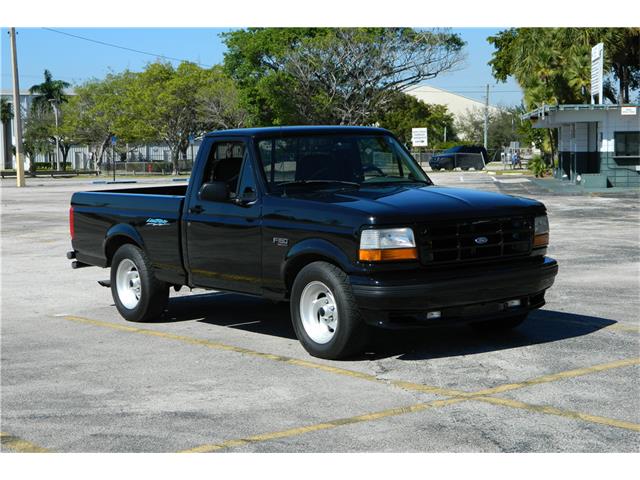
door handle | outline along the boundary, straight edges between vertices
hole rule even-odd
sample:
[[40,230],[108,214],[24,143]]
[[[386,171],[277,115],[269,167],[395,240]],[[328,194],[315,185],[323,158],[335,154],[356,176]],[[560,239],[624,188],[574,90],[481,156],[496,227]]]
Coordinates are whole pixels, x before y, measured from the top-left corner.
[[198,214],[202,213],[204,210],[204,208],[200,205],[195,205],[189,209],[189,213]]

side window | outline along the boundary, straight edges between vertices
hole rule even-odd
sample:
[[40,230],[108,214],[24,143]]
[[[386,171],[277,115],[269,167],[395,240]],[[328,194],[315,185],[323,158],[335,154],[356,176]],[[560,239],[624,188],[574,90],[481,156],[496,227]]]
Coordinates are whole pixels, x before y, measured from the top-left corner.
[[227,142],[218,142],[213,145],[206,164],[202,183],[209,183],[215,181],[223,181],[227,183],[231,196],[235,196],[238,191],[238,181],[245,151],[245,147],[243,142]]

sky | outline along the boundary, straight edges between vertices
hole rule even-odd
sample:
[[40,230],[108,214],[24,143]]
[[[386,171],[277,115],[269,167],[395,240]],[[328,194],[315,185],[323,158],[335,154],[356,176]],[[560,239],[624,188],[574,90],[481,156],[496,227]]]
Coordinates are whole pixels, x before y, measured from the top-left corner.
[[[155,61],[158,55],[196,62],[209,66],[222,62],[225,47],[219,34],[231,28],[56,28],[52,30],[41,28],[19,28],[17,37],[18,59],[21,91],[42,82],[44,69],[49,69],[55,77],[77,85],[91,78],[102,78],[111,71],[119,72],[125,69],[140,71],[147,63]],[[494,28],[453,28],[467,43],[465,47],[466,61],[456,71],[443,74],[424,83],[484,102],[486,85],[490,84],[490,104],[509,106],[520,103],[522,95],[519,86],[511,79],[506,83],[496,83],[491,74],[491,69],[487,63],[491,58],[493,47],[485,39],[501,30]],[[9,37],[6,28],[2,28],[0,86],[3,90],[12,88]],[[73,37],[68,34],[125,47],[152,55],[113,47]],[[172,64],[176,65],[180,62],[173,59]]]

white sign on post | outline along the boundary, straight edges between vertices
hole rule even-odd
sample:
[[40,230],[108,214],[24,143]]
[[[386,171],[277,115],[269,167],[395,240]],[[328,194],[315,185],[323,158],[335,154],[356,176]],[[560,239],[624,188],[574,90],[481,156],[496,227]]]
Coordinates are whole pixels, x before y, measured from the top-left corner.
[[591,104],[595,103],[594,97],[598,96],[598,104],[603,104],[603,71],[604,49],[603,43],[600,43],[592,48],[591,55]]
[[412,128],[412,145],[415,147],[428,146],[428,133],[427,128]]

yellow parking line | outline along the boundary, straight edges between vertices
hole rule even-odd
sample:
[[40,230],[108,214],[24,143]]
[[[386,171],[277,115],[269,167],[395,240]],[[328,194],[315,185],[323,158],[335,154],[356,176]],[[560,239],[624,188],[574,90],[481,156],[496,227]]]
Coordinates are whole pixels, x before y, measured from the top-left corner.
[[442,406],[467,400],[471,401],[475,400],[548,414],[564,416],[626,429],[636,430],[637,424],[559,409],[554,407],[538,406],[501,398],[487,396],[539,384],[640,364],[640,358],[626,359],[542,376],[516,383],[506,384],[473,392],[469,392],[391,379],[381,379],[373,375],[314,362],[279,355],[271,354],[203,339],[174,334],[148,329],[132,327],[115,323],[68,315],[61,318],[72,321],[145,335],[153,336],[221,350],[229,351],[303,367],[316,369],[330,373],[398,387],[407,390],[424,392],[444,396],[449,398],[427,403],[332,421],[310,426],[254,436],[225,442],[197,447],[188,451],[198,452],[203,451],[213,451],[254,442],[299,435],[307,432],[332,428],[343,425],[366,421],[418,411],[435,406]]
[[27,441],[3,432],[0,432],[0,445],[2,446],[2,450],[9,449],[17,453],[43,453],[50,451],[46,449]]
[[620,360],[583,368],[576,369],[543,376],[515,383],[506,384],[491,388],[478,391],[470,395],[481,396],[495,394],[531,386],[585,375],[605,371],[612,369],[640,364],[640,357],[635,358]]
[[220,350],[230,351],[256,357],[263,358],[292,365],[324,371],[330,373],[387,385],[395,385],[408,390],[419,391],[444,396],[465,395],[463,391],[441,388],[434,386],[382,379],[370,374],[341,368],[315,362],[262,352],[203,339],[168,333],[155,330],[134,327],[76,316],[68,315],[60,318],[76,322],[139,334],[163,338]]
[[333,429],[342,426],[365,422],[417,412],[463,402],[477,401],[544,414],[580,420],[633,431],[640,431],[640,424],[558,408],[550,406],[529,404],[515,400],[495,397],[457,397],[385,410],[347,418],[339,419],[301,427],[251,436],[239,439],[234,439],[215,444],[206,444],[184,450],[178,453],[208,453],[241,446],[278,439],[294,437],[316,431]]
[[571,418],[605,425],[640,432],[640,424],[604,417],[556,408],[556,407],[544,405],[534,405],[515,400],[495,397],[476,397],[472,400],[503,406],[527,410],[544,414],[555,415],[567,418]]
[[399,407],[371,413],[345,418],[333,420],[326,422],[296,428],[251,436],[240,439],[231,440],[216,444],[208,444],[181,451],[180,453],[201,453],[218,451],[224,449],[241,446],[248,444],[283,438],[288,438],[316,431],[332,429],[337,427],[370,421],[427,410],[457,403],[468,400],[461,398],[451,398],[453,399],[437,400],[425,403],[421,403],[403,407]]

